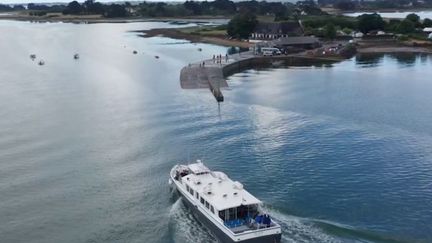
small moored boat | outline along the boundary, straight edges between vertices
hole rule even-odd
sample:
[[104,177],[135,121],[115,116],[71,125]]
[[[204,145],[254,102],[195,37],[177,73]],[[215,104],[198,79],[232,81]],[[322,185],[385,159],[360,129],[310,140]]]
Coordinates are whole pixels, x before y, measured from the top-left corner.
[[269,215],[264,213],[261,208],[262,202],[245,190],[240,182],[233,181],[222,172],[209,170],[199,159],[196,163],[185,165],[176,165],[171,169],[169,182],[182,196],[186,205],[191,209],[201,223],[205,224],[216,236],[223,243],[239,242],[244,243],[279,243],[281,239],[281,229],[280,225],[273,221]]
[[74,54],[74,58],[75,60],[79,59],[79,54],[75,53],[77,54]]
[[41,66],[45,64],[46,63],[42,60],[41,60],[37,63]]

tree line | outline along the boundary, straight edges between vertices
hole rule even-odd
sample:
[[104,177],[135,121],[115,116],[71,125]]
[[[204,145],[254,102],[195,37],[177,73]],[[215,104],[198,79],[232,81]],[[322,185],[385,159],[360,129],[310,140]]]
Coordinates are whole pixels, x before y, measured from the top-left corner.
[[369,9],[395,9],[416,8],[423,8],[432,7],[432,0],[377,0],[373,1],[355,0],[316,0],[320,6],[331,6],[338,9],[348,11],[362,10]]
[[[128,2],[120,4],[104,4],[91,0],[87,0],[84,2],[73,1],[65,5],[48,5],[31,3],[26,6],[29,11],[37,11],[45,13],[58,12],[62,12],[63,14],[80,15],[98,14],[107,17],[125,17],[129,16],[144,17],[171,17],[194,16],[231,16],[241,13],[248,13],[256,15],[260,15],[273,16],[277,21],[282,20],[286,20],[302,14],[307,14],[320,15],[325,14],[313,0],[309,0],[299,1],[295,3],[285,2],[271,2],[251,0],[247,1],[236,2],[229,0],[201,1],[187,1],[183,3],[151,2],[144,2],[137,4],[132,4]],[[0,5],[0,12],[4,7],[4,11],[24,10],[24,6],[20,5],[9,6],[7,5]]]

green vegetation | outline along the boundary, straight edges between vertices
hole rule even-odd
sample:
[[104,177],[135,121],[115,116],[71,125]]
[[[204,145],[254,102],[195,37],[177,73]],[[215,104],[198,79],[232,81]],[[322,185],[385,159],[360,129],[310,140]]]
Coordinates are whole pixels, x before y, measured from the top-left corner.
[[[128,2],[120,4],[104,4],[91,0],[87,0],[84,2],[73,1],[65,5],[54,5],[52,6],[40,4],[28,4],[28,10],[33,11],[43,11],[47,13],[62,13],[68,15],[100,15],[106,17],[173,17],[206,16],[232,16],[239,14],[250,13],[259,16],[269,16],[272,20],[279,21],[294,19],[301,15],[325,15],[313,0],[300,1],[295,3],[285,2],[275,2],[257,1],[253,0],[237,2],[229,0],[199,1],[187,1],[182,3],[152,2],[135,2],[132,4]],[[12,6],[0,4],[0,11],[7,11],[24,10],[23,5],[14,5]]]
[[423,20],[423,27],[432,27],[432,20],[428,18],[427,18]]
[[400,9],[419,8],[428,8],[432,7],[432,0],[377,0],[373,1],[355,0],[318,0],[318,4],[323,7],[331,6],[338,9],[345,11],[367,10],[390,9],[395,9],[402,10]]
[[[385,21],[379,14],[365,14],[355,18],[343,16],[330,15],[322,11],[319,6],[330,6],[345,10],[349,10],[368,7],[387,6],[405,6],[414,0],[378,0],[374,1],[348,0],[318,0],[318,4],[313,0],[299,1],[295,3],[287,2],[271,2],[251,0],[235,2],[231,0],[197,1],[189,0],[182,3],[152,2],[140,2],[116,4],[104,4],[91,0],[87,0],[83,2],[73,1],[65,5],[28,4],[26,11],[22,5],[8,5],[0,4],[0,11],[23,11],[32,16],[44,16],[48,18],[60,16],[60,12],[66,15],[96,15],[108,18],[127,17],[200,17],[220,16],[233,17],[228,25],[221,29],[209,28],[200,28],[192,30],[191,35],[224,36],[228,35],[233,38],[248,38],[253,31],[258,21],[269,22],[294,22],[301,21],[305,34],[332,39],[340,35],[350,35],[355,32],[359,31],[365,34],[382,31],[422,38],[421,28],[432,27],[432,19],[421,20],[417,14],[410,14],[403,20],[391,20]],[[418,4],[432,4],[432,0],[424,0]],[[188,31],[186,27],[182,32]]]
[[373,30],[383,30],[385,25],[385,23],[381,16],[378,14],[363,14],[357,18],[358,20],[358,28],[361,32],[366,33],[367,33]]
[[401,22],[397,28],[397,32],[402,34],[406,34],[413,33],[415,30],[415,23],[414,23],[408,19],[406,19],[402,21]]
[[205,36],[213,36],[217,37],[226,36],[227,34],[227,25],[219,25],[217,26],[208,26],[202,27],[204,26],[198,26],[183,28],[179,28],[178,30],[183,33],[188,34],[198,35]]
[[242,13],[244,14],[239,14],[234,16],[229,22],[227,28],[227,32],[229,36],[239,39],[247,39],[253,31],[255,28],[258,22],[255,15],[254,15],[250,13]]
[[331,22],[327,24],[324,29],[324,37],[328,38],[329,39],[333,39],[335,38],[337,33],[336,34],[336,29],[334,25]]
[[108,18],[125,17],[129,16],[129,13],[126,8],[131,5],[128,3],[122,5],[118,4],[114,4],[106,5],[100,3],[93,0],[87,0],[82,4],[78,3],[77,1],[73,1],[68,4],[65,9],[61,10],[63,14],[80,15],[88,15],[92,14],[101,15]]

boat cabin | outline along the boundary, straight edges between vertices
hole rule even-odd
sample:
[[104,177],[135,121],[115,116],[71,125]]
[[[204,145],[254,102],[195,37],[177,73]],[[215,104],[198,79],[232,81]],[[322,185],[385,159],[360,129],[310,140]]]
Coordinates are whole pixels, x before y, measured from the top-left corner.
[[261,201],[256,198],[243,188],[241,183],[230,179],[222,172],[209,170],[205,165],[198,161],[198,163],[187,165],[182,165],[178,166],[173,174],[174,179],[180,182],[186,191],[187,199],[194,202],[201,207],[208,217],[221,223],[235,233],[271,227],[275,225],[267,214],[262,214],[260,210]]

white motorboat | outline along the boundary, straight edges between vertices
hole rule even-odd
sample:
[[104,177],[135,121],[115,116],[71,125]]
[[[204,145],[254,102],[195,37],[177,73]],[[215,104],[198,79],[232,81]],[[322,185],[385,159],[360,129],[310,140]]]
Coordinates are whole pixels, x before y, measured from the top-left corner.
[[232,181],[227,175],[222,172],[209,170],[199,159],[196,163],[184,165],[176,165],[171,169],[169,182],[182,196],[186,205],[192,210],[198,220],[211,230],[221,242],[262,243],[279,243],[281,239],[281,227],[269,215],[264,213],[261,208],[262,202],[245,190],[240,182]]

